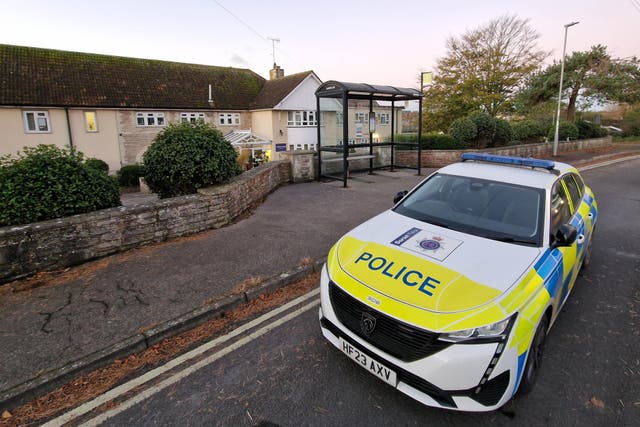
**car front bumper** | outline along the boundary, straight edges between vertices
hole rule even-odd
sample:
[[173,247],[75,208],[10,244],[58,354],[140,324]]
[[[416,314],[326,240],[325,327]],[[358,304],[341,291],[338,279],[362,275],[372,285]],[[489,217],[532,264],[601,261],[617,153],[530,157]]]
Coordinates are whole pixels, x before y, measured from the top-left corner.
[[395,388],[426,405],[459,411],[493,411],[509,401],[514,393],[523,363],[523,358],[518,356],[516,347],[508,345],[510,336],[500,343],[496,342],[457,344],[451,343],[427,356],[414,360],[403,360],[382,350],[357,333],[340,321],[332,304],[330,292],[330,282],[326,269],[323,268],[321,280],[321,306],[319,314],[322,333],[336,348],[348,354],[347,348],[355,348],[357,352],[364,354],[367,360],[373,360],[392,371],[395,379],[391,384]]

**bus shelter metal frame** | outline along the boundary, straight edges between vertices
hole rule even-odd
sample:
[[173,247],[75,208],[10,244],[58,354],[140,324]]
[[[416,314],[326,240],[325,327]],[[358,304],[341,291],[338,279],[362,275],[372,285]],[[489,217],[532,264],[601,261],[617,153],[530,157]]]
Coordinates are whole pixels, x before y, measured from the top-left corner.
[[[343,186],[347,188],[347,182],[349,170],[349,152],[350,148],[369,147],[369,168],[357,170],[353,172],[368,170],[372,174],[374,169],[390,168],[392,172],[396,168],[417,169],[417,174],[421,176],[421,165],[422,107],[422,94],[420,90],[409,88],[401,88],[390,86],[384,86],[359,83],[332,81],[324,82],[316,91],[317,125],[318,170],[318,180],[325,178],[343,181]],[[369,100],[369,118],[373,110],[373,101],[391,101],[391,142],[373,143],[373,133],[369,125],[369,143],[348,144],[349,127],[348,122],[348,104],[351,99],[358,100]],[[321,146],[320,102],[321,98],[341,99],[342,103],[343,125],[343,142],[342,147],[336,146]],[[395,101],[419,100],[418,129],[418,143],[395,142]],[[342,177],[322,173],[322,152],[333,152],[342,153],[343,172]],[[395,147],[400,146],[407,146],[414,147],[418,146],[417,167],[395,165]],[[391,146],[391,157],[390,164],[374,167],[373,154],[374,146],[378,147],[385,146]]]

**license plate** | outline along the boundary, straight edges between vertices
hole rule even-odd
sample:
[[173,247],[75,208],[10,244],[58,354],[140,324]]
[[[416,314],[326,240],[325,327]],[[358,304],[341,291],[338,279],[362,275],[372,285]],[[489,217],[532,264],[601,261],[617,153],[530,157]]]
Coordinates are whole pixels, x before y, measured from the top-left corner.
[[339,341],[340,350],[363,368],[367,370],[385,382],[395,387],[397,383],[396,377],[396,373],[392,370],[381,364],[350,344],[350,343],[340,338]]

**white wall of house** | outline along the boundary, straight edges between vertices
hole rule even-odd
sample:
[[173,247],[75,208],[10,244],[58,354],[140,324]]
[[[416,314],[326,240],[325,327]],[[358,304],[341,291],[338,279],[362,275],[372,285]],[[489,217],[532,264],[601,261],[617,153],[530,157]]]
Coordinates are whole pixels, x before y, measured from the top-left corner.
[[309,74],[297,87],[278,104],[273,108],[276,110],[316,110],[316,101],[315,92],[322,82],[313,74]]
[[[80,151],[84,153],[86,157],[101,159],[107,163],[111,172],[117,171],[121,166],[120,150],[117,142],[118,138],[117,119],[117,115],[116,110],[69,110],[69,116],[74,146]],[[95,113],[95,130],[87,123],[88,117],[91,113]]]
[[315,124],[297,125],[289,123],[289,112],[303,111],[304,112],[316,112],[316,101],[315,92],[322,82],[313,74],[310,74],[288,95],[278,104],[273,108],[278,110],[275,122],[278,134],[282,131],[284,137],[281,142],[286,144],[287,150],[302,150],[315,149],[317,142],[317,133]]
[[[25,146],[34,147],[40,144],[52,144],[61,147],[68,146],[69,142],[65,111],[61,109],[35,107],[33,108],[19,108],[11,107],[9,108],[0,108],[0,155],[13,154],[22,150]],[[39,112],[46,112],[48,119],[48,131],[39,133],[33,133],[27,132],[25,125],[24,116],[24,111]]]

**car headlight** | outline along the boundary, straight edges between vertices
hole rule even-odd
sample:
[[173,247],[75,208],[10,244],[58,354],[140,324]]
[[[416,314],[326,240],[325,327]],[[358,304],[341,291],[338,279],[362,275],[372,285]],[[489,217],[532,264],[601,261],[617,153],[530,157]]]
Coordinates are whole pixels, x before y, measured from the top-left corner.
[[474,340],[481,340],[486,339],[491,341],[504,338],[507,331],[514,316],[513,316],[501,321],[488,325],[480,327],[451,332],[442,333],[439,338],[444,341],[453,342],[458,342]]

